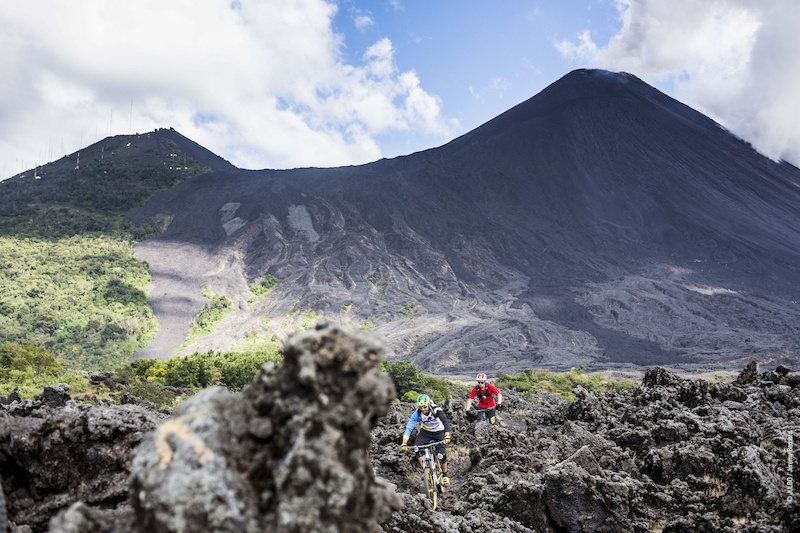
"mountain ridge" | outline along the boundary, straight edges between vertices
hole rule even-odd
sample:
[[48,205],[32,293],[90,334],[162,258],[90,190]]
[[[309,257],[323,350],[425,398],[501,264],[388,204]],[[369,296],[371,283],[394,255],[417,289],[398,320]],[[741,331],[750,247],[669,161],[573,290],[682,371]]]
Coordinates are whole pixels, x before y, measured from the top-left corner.
[[[140,219],[174,209],[173,226],[141,250],[169,240],[202,243],[214,251],[203,256],[217,279],[232,268],[219,290],[239,293],[238,319],[253,324],[256,315],[272,317],[271,332],[284,336],[291,326],[291,309],[307,309],[337,320],[374,321],[377,333],[388,338],[390,357],[410,357],[428,371],[449,372],[482,368],[519,370],[525,367],[615,366],[635,364],[740,365],[744,354],[796,358],[796,329],[778,314],[795,316],[800,242],[797,186],[800,172],[789,164],[771,162],[710,119],[628,74],[581,70],[568,74],[531,99],[441,147],[355,167],[208,174],[166,192],[135,215]],[[267,302],[248,308],[240,278],[251,279],[270,273],[282,281]],[[217,210],[235,203],[244,225],[235,234],[225,235]],[[292,226],[291,213],[300,213],[314,235]],[[774,294],[790,295],[779,313],[769,305]],[[224,347],[212,337],[197,344],[199,349]],[[239,265],[218,266],[237,248]],[[411,316],[401,313],[402,305],[416,309]]]
[[[154,219],[168,221],[165,232],[136,246],[136,256],[148,263],[153,280],[149,301],[161,326],[155,341],[136,356],[163,358],[194,351],[225,350],[246,336],[273,335],[283,340],[310,318],[324,317],[356,327],[374,327],[373,333],[386,340],[388,357],[412,359],[429,373],[511,372],[529,368],[628,368],[654,364],[700,370],[739,367],[753,359],[797,364],[800,287],[800,169],[768,159],[710,119],[628,74],[579,69],[566,75],[530,99],[441,147],[358,166],[242,171],[174,131],[157,131],[212,171],[186,178],[125,215],[139,226]],[[189,325],[204,303],[203,289],[232,298],[235,311],[211,334],[184,345]],[[274,291],[255,301],[247,285],[267,276],[279,279]]]

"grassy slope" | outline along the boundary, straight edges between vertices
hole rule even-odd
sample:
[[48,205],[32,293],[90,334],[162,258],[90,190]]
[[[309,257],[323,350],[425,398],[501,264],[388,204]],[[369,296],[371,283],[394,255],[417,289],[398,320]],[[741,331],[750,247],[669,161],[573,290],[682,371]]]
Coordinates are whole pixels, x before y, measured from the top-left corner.
[[144,291],[150,279],[146,266],[133,257],[132,248],[136,242],[160,230],[160,221],[154,221],[142,228],[133,227],[124,217],[125,212],[144,203],[155,193],[173,186],[185,179],[207,172],[208,168],[186,157],[170,134],[162,130],[141,135],[110,137],[81,151],[79,168],[77,153],[0,183],[0,335],[6,341],[31,341],[84,369],[110,369],[126,362],[137,347],[144,345],[154,337],[157,325]]

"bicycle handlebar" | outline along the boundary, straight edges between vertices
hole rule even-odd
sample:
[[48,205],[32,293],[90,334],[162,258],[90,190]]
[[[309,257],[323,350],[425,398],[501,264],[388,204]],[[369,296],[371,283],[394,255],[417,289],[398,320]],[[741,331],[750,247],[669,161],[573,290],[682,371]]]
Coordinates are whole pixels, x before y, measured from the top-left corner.
[[432,442],[426,445],[414,445],[412,448],[416,451],[427,448],[433,447],[439,444],[443,444],[444,442],[443,440],[441,441]]

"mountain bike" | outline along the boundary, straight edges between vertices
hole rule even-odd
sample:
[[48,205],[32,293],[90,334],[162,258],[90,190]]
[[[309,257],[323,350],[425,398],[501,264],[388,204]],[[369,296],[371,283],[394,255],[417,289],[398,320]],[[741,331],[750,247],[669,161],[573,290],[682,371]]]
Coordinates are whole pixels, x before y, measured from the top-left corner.
[[488,416],[489,407],[485,409],[476,409],[472,410],[472,419],[473,417],[476,425],[491,423]]
[[432,510],[436,510],[438,502],[444,491],[442,480],[443,475],[440,461],[438,455],[435,451],[435,447],[444,441],[433,441],[426,445],[413,446],[413,450],[417,452],[421,450],[424,451],[423,460],[423,477],[425,481],[427,493],[432,505]]

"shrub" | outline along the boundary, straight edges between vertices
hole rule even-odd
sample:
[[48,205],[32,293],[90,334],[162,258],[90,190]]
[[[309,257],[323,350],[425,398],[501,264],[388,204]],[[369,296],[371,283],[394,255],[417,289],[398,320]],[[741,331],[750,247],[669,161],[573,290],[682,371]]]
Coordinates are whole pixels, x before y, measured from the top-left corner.
[[443,403],[446,398],[454,393],[454,386],[444,378],[429,376],[424,374],[413,362],[400,360],[393,362],[384,361],[381,369],[390,376],[395,386],[397,397],[404,400],[411,393],[415,393],[411,401],[415,401],[419,391],[429,394],[435,403]]
[[273,345],[273,349],[265,349],[262,344],[262,349],[253,351],[216,353],[212,351],[164,360],[141,359],[134,361],[130,365],[136,378],[168,386],[197,389],[220,385],[236,391],[253,381],[258,370],[265,362],[281,363],[283,359],[280,349]]
[[23,341],[18,343],[12,342],[7,342],[0,346],[0,379],[6,380],[13,374],[23,375],[28,373],[37,378],[43,375],[56,375],[65,367],[54,354],[29,341]]
[[41,347],[29,341],[7,342],[0,345],[0,394],[7,394],[16,388],[23,399],[30,399],[43,390],[44,386],[65,383],[70,386],[70,393],[85,391],[88,387],[88,381],[82,372],[70,368],[68,362]]
[[572,400],[577,399],[571,391],[579,385],[591,392],[603,392],[635,388],[637,385],[630,379],[615,380],[605,379],[598,373],[587,374],[584,367],[578,367],[566,372],[555,373],[548,370],[536,370],[526,369],[516,376],[503,373],[499,373],[495,382],[497,387],[518,390],[528,399],[532,399],[534,394],[545,394],[557,396]]
[[272,290],[276,286],[278,282],[277,278],[272,275],[268,275],[263,279],[261,280],[249,285],[250,291],[257,297],[261,296]]
[[409,361],[400,360],[393,362],[383,361],[382,368],[390,377],[394,384],[397,396],[401,398],[410,391],[423,390],[425,383],[425,376],[415,364]]
[[207,300],[193,320],[188,332],[184,346],[192,339],[211,333],[219,322],[228,314],[233,311],[233,302],[227,295],[216,295],[208,291],[204,291],[203,293]]
[[419,395],[420,394],[413,390],[407,392],[400,397],[400,401],[408,403],[415,403]]
[[158,410],[173,408],[178,400],[174,393],[148,381],[134,380],[126,390],[115,395],[118,402],[123,400],[124,396],[133,396],[150,403]]

